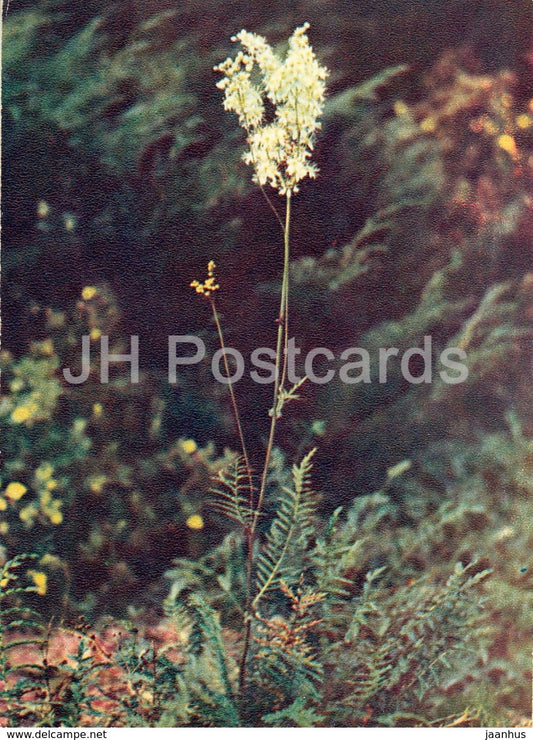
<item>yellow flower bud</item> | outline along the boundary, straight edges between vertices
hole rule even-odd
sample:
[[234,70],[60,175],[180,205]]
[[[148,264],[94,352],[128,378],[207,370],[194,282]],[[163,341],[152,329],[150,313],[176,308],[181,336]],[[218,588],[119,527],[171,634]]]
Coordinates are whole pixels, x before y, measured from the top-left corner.
[[37,214],[39,218],[47,218],[50,212],[50,208],[48,204],[45,200],[39,200],[37,206]]
[[16,423],[23,423],[31,418],[32,414],[31,409],[27,406],[17,406],[11,414],[11,420]]
[[8,484],[5,490],[4,495],[12,501],[16,501],[26,494],[28,489],[25,485],[19,482],[12,482]]
[[197,443],[192,439],[186,439],[182,444],[183,449],[185,453],[189,454],[193,454],[198,448]]
[[63,519],[63,514],[59,511],[56,510],[49,513],[49,518],[50,522],[54,525],[59,525],[62,523]]
[[29,570],[28,574],[32,579],[36,588],[36,592],[43,597],[47,591],[47,575],[42,572],[34,570]]
[[398,116],[404,116],[408,114],[409,112],[409,108],[403,101],[399,100],[394,103],[393,107],[394,113]]
[[35,507],[33,504],[29,504],[21,509],[19,512],[19,519],[25,524],[31,526],[35,517],[37,512]]
[[522,129],[526,129],[530,127],[533,123],[533,119],[530,115],[526,114],[521,114],[516,117],[516,123],[518,127]]
[[98,494],[102,492],[104,486],[107,481],[106,475],[96,475],[91,477],[87,480],[89,487],[92,492]]
[[199,530],[203,529],[204,525],[203,519],[199,514],[195,514],[188,517],[186,521],[186,525],[189,529],[194,530]]
[[51,478],[53,471],[53,467],[49,462],[45,462],[40,464],[35,472],[35,476],[38,481],[45,481]]
[[427,117],[421,121],[420,126],[420,130],[425,133],[431,133],[435,131],[437,123],[433,117]]
[[516,156],[517,152],[516,144],[514,139],[511,135],[507,134],[503,134],[498,137],[497,142],[498,146],[509,154],[513,157]]
[[90,286],[85,286],[82,291],[81,294],[83,300],[88,301],[92,299],[97,293],[97,289],[95,286],[89,285]]

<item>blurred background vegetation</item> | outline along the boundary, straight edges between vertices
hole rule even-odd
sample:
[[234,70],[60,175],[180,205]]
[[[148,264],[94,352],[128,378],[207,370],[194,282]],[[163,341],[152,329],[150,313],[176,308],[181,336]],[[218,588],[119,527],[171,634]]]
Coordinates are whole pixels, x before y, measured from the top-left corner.
[[[494,723],[517,721],[529,708],[532,561],[533,421],[530,398],[532,379],[533,257],[531,179],[533,168],[531,0],[433,0],[248,2],[11,0],[5,7],[3,34],[3,393],[0,409],[4,457],[0,501],[0,534],[5,558],[28,550],[40,556],[47,581],[39,606],[55,616],[82,613],[94,621],[105,613],[157,621],[173,558],[201,559],[229,530],[207,506],[209,480],[237,446],[225,390],[211,379],[208,361],[181,375],[177,388],[167,383],[167,335],[198,334],[213,352],[218,344],[206,302],[195,299],[188,285],[215,258],[222,288],[219,301],[228,343],[245,354],[272,341],[281,266],[278,226],[240,158],[243,140],[235,119],[224,112],[212,67],[231,53],[230,37],[243,27],[281,43],[301,23],[309,20],[312,47],[331,71],[323,129],[315,154],[321,177],[303,186],[294,208],[291,332],[301,348],[364,346],[374,358],[379,347],[422,347],[424,335],[432,335],[435,366],[443,348],[460,345],[468,353],[469,381],[460,385],[408,385],[393,364],[388,384],[309,386],[280,425],[278,466],[317,444],[315,475],[324,520],[342,504],[347,525],[364,529],[365,549],[351,577],[357,585],[369,569],[387,565],[390,594],[422,575],[440,583],[455,562],[476,560],[494,571],[485,588],[484,647],[442,691],[451,704],[471,685]],[[244,380],[237,387],[245,425],[258,461],[264,448],[270,392]],[[140,335],[141,382],[131,386],[126,367],[114,366],[108,386],[98,383],[98,352],[100,335],[109,334],[112,352],[127,351],[131,334]],[[81,335],[91,335],[93,368],[85,385],[66,385],[60,369],[79,366]],[[387,503],[376,518],[359,513],[378,488]]]

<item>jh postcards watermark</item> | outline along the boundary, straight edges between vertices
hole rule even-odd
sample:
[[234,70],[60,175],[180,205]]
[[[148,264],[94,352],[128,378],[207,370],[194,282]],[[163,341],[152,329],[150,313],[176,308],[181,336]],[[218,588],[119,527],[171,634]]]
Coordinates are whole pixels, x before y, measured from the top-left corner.
[[[390,367],[399,362],[401,375],[407,383],[415,385],[432,383],[437,375],[445,384],[454,385],[465,382],[468,377],[467,356],[465,350],[458,347],[445,348],[434,358],[432,336],[425,335],[422,347],[410,347],[402,351],[396,347],[380,347],[372,356],[366,348],[353,346],[336,353],[326,347],[314,347],[304,353],[293,338],[289,339],[284,351],[287,380],[293,384],[301,383],[304,378],[315,385],[324,385],[336,379],[347,385],[376,382],[383,384],[388,383]],[[230,347],[218,348],[209,359],[205,343],[200,337],[188,334],[168,336],[168,382],[175,385],[178,381],[178,368],[192,366],[210,359],[210,369],[214,380],[225,385],[238,383],[246,374],[255,383],[263,385],[274,383],[276,375],[276,352],[270,347],[254,348],[246,358],[238,349]],[[100,383],[109,383],[109,369],[111,364],[126,363],[130,365],[130,378],[132,385],[139,382],[140,352],[139,335],[131,335],[129,353],[110,353],[109,336],[103,334],[100,338],[99,365]],[[63,375],[68,384],[83,384],[91,376],[91,337],[85,334],[82,338],[80,367],[76,373],[70,368],[63,368]]]

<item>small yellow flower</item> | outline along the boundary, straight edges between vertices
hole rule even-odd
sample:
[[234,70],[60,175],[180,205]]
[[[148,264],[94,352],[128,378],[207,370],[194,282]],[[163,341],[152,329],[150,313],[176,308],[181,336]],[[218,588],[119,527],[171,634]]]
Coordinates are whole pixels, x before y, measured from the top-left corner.
[[39,218],[47,218],[50,212],[50,208],[48,203],[44,200],[39,200],[37,204],[37,214]]
[[221,287],[217,284],[214,272],[216,265],[214,261],[210,260],[208,264],[208,276],[202,284],[198,280],[194,280],[190,283],[190,287],[194,288],[198,294],[204,295],[209,298]]
[[18,501],[21,497],[25,495],[28,489],[25,485],[19,482],[12,482],[8,484],[5,490],[4,495],[8,498],[13,501]]
[[425,133],[431,133],[435,131],[437,125],[436,120],[432,117],[428,115],[420,124],[420,130]]
[[183,449],[185,453],[190,454],[192,455],[198,448],[197,443],[192,439],[186,439],[182,444]]
[[46,487],[47,491],[51,491],[57,488],[58,484],[58,483],[55,479],[51,479],[46,482]]
[[57,511],[53,511],[48,514],[50,522],[54,525],[59,525],[62,523],[63,519],[63,515],[60,511],[56,510]]
[[81,295],[83,300],[88,301],[89,301],[93,298],[94,298],[97,293],[97,289],[95,286],[89,285],[90,286],[85,286],[82,290]]
[[2,578],[4,579],[0,580],[0,588],[3,589],[7,587],[9,583],[9,579],[7,578]]
[[0,496],[0,511],[5,511],[7,508],[7,502],[4,498]]
[[102,492],[104,486],[107,481],[106,475],[94,475],[96,476],[91,476],[88,480],[89,487],[92,492],[98,494]]
[[204,286],[198,280],[194,280],[190,283],[190,287],[195,288],[196,292],[200,294],[204,294]]
[[41,342],[35,343],[37,349],[42,355],[47,356],[53,356],[54,352],[54,347],[52,339],[46,339]]
[[35,472],[35,476],[38,481],[45,481],[51,478],[53,471],[53,466],[48,462],[42,462],[38,467]]
[[92,413],[95,418],[100,418],[103,414],[104,409],[102,404],[98,402],[97,402],[93,404],[92,409]]
[[75,230],[76,226],[76,220],[73,216],[68,214],[64,214],[63,219],[65,229],[69,232],[71,232]]
[[54,555],[47,553],[40,558],[39,563],[42,566],[46,566],[54,568],[62,568],[62,562],[60,558]]
[[32,570],[28,570],[28,576],[30,576],[33,581],[36,588],[36,592],[43,597],[47,591],[47,575],[40,571]]
[[94,341],[98,340],[102,336],[102,332],[100,328],[96,328],[91,329],[90,334],[90,339]]
[[22,405],[15,408],[11,414],[10,418],[14,422],[18,424],[23,423],[31,418],[32,414],[31,409],[27,406]]
[[9,529],[9,525],[7,522],[3,521],[1,522],[0,523],[0,533],[1,535],[5,535],[8,533]]
[[204,525],[204,520],[199,514],[195,514],[188,517],[186,521],[186,525],[189,529],[194,530],[199,530],[203,529]]
[[503,150],[513,157],[515,157],[517,153],[516,143],[514,139],[511,135],[507,134],[503,134],[498,137],[497,142],[498,146]]
[[31,526],[37,513],[37,511],[34,504],[29,504],[21,509],[19,512],[19,519],[25,524]]
[[521,114],[516,117],[516,122],[517,126],[521,129],[526,129],[530,127],[533,123],[533,119],[530,115],[526,114]]
[[16,393],[24,389],[25,385],[24,381],[20,378],[15,378],[10,382],[9,386],[10,390],[12,393]]
[[406,116],[409,112],[409,108],[407,104],[401,100],[397,100],[393,105],[393,109],[396,116]]

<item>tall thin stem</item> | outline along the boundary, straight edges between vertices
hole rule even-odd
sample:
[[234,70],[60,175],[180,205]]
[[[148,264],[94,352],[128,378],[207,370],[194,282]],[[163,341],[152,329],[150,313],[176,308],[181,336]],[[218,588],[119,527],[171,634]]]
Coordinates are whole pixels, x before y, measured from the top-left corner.
[[254,507],[253,486],[252,474],[243,431],[240,416],[231,378],[227,357],[226,347],[220,322],[214,298],[210,297],[211,306],[221,348],[224,367],[226,375],[228,388],[230,395],[234,418],[238,433],[249,484],[249,502],[251,511]]
[[252,598],[252,582],[254,535],[254,524],[253,515],[255,508],[252,472],[237,404],[226,354],[226,347],[220,322],[214,298],[210,296],[210,300],[214,319],[222,352],[223,360],[232,406],[234,418],[238,433],[249,484],[249,503],[250,521],[245,529],[246,547],[246,601],[244,613],[245,617],[245,640],[239,668],[239,690],[242,695],[246,679],[246,665],[251,636],[250,606]]
[[239,670],[239,690],[242,697],[245,688],[248,656],[251,642],[252,616],[250,612],[253,603],[252,588],[252,579],[254,560],[253,548],[258,519],[260,515],[265,493],[269,467],[274,443],[279,404],[279,396],[285,379],[287,356],[286,350],[287,346],[288,318],[290,234],[291,202],[291,190],[286,193],[286,203],[285,222],[283,226],[284,242],[284,258],[282,283],[279,312],[277,320],[278,327],[277,336],[273,401],[269,434],[259,492],[255,508],[250,507],[251,525],[249,529],[248,557],[246,571],[246,588],[245,635]]
[[285,228],[284,224],[272,202],[267,193],[263,185],[259,183],[259,187],[269,207],[273,213],[277,221],[281,228],[283,233],[285,232]]
[[279,397],[285,378],[287,353],[282,350],[286,348],[288,339],[286,333],[288,326],[289,263],[290,247],[291,190],[286,193],[286,207],[284,231],[284,259],[282,285],[279,312],[277,320],[278,326],[275,365],[275,377],[273,399],[273,404],[271,412],[271,421],[263,470],[256,508],[253,520],[253,531],[255,532],[265,493],[269,466],[274,442],[277,419],[278,419]]

